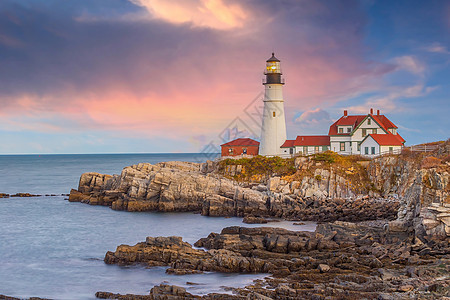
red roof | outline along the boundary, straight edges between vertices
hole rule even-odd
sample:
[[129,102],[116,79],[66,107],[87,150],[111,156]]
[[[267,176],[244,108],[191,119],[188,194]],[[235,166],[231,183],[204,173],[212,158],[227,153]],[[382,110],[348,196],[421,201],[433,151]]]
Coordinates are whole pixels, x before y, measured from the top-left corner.
[[330,137],[328,136],[297,136],[297,137],[294,143],[294,146],[321,146],[330,145]]
[[[350,135],[351,133],[346,132],[342,133],[338,133],[338,129],[337,126],[353,126],[353,129],[357,127],[368,115],[354,115],[350,116],[343,116],[338,120],[330,126],[329,135]],[[390,128],[399,128],[393,124],[386,116],[382,115],[377,115],[369,114],[372,118],[377,123],[386,131]]]
[[249,138],[239,138],[237,139],[221,145],[222,146],[259,146],[260,142],[254,140]]
[[379,145],[384,146],[402,146],[404,141],[404,140],[401,136],[392,134],[369,134]]
[[295,140],[286,140],[285,143],[280,147],[283,148],[289,148],[294,146],[294,144]]

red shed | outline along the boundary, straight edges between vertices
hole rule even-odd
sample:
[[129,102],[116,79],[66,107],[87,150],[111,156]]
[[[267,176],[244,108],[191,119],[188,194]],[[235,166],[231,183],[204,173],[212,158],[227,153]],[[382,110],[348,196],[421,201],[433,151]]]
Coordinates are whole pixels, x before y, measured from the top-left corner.
[[221,155],[222,157],[226,156],[230,156],[249,155],[254,156],[258,155],[259,151],[259,147],[260,143],[259,142],[249,138],[240,138],[238,139],[237,139],[221,145]]

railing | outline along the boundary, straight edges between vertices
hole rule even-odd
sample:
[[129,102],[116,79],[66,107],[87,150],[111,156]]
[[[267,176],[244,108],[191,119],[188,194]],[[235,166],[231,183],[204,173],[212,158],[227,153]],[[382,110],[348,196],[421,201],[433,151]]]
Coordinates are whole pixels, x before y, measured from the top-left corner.
[[[263,77],[262,82],[263,85],[268,84],[267,80],[268,79],[264,78]],[[280,83],[284,85],[285,83],[285,79],[283,78],[281,78]]]
[[414,152],[430,152],[435,150],[440,146],[438,145],[414,145],[409,147],[404,147],[407,149]]
[[397,155],[401,153],[404,148],[399,148],[401,149],[397,149],[390,151],[385,151],[375,154],[365,154],[361,153],[360,155],[364,157],[373,158],[386,155]]

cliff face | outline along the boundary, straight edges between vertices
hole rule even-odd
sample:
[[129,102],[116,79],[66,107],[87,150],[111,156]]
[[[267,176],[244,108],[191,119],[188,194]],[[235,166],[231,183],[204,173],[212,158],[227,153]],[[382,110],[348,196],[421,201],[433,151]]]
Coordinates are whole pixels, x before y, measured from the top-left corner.
[[95,205],[107,205],[116,210],[139,211],[196,211],[211,216],[225,216],[232,215],[243,216],[248,211],[265,213],[266,196],[260,192],[239,186],[231,180],[212,174],[205,174],[200,170],[204,167],[200,164],[179,162],[153,164],[143,163],[124,168],[121,175],[110,176],[106,179],[105,175],[94,173],[86,173],[81,176],[78,191],[73,190],[68,201],[79,201]]
[[[139,211],[194,211],[210,216],[272,216],[295,220],[332,221],[336,220],[355,221],[382,219],[397,219],[389,224],[389,230],[423,238],[427,236],[444,239],[450,235],[449,164],[443,160],[431,166],[423,164],[424,159],[413,159],[401,156],[389,156],[362,163],[345,160],[337,164],[310,158],[298,158],[295,162],[296,173],[281,177],[272,175],[267,181],[252,183],[234,180],[226,176],[236,176],[245,171],[245,166],[235,166],[220,170],[218,163],[210,162],[202,164],[179,162],[169,162],[152,165],[144,163],[124,168],[121,174],[112,176],[95,173],[86,173],[81,176],[78,190],[71,190],[69,201],[78,201],[95,205],[106,205],[116,210]],[[446,154],[445,149],[441,156]]]
[[[335,185],[330,183],[325,177],[322,183],[318,182],[311,183],[305,178],[303,183],[294,181],[289,183],[277,177],[271,178],[267,185],[256,185],[251,188],[242,186],[237,182],[212,172],[211,163],[200,164],[176,162],[153,164],[144,163],[124,168],[121,174],[112,176],[95,173],[86,173],[81,176],[78,190],[72,190],[69,197],[69,201],[87,203],[93,205],[106,205],[116,210],[139,211],[189,211],[200,212],[204,215],[211,216],[272,216],[295,220],[333,221],[337,220],[358,221],[393,217],[396,213],[398,206],[397,202],[389,202],[363,197],[349,201],[345,201],[341,198],[349,195],[339,182]],[[325,182],[332,197],[325,197],[326,191],[320,191]],[[311,194],[309,186],[314,186],[315,192]]]

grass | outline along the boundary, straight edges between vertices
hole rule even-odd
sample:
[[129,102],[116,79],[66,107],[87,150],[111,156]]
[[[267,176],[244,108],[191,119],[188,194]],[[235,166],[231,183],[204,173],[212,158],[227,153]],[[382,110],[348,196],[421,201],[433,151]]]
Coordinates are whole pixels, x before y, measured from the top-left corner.
[[294,174],[296,171],[294,160],[294,158],[284,159],[280,157],[267,157],[258,155],[252,158],[226,159],[219,162],[219,172],[226,174],[229,166],[242,166],[242,171],[237,174],[235,174],[233,178],[239,181],[254,181],[255,178],[274,176],[288,176]]

